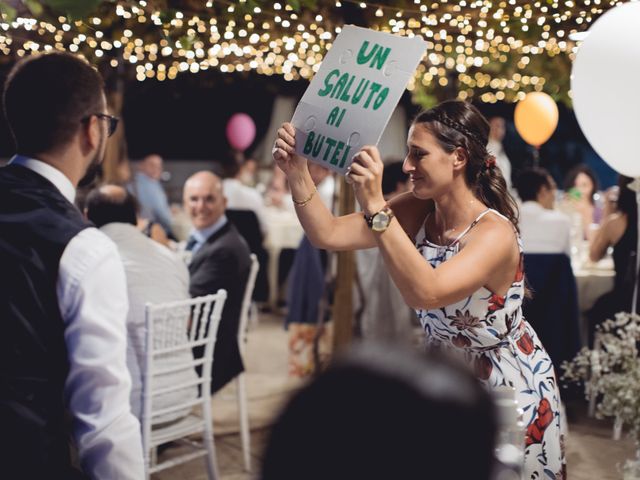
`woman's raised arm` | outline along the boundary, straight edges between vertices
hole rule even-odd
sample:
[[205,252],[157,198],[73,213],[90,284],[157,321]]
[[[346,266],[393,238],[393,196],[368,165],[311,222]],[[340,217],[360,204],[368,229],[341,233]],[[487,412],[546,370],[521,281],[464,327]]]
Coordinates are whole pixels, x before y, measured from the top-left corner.
[[[376,247],[376,239],[364,220],[362,213],[354,213],[336,218],[327,208],[316,193],[316,188],[308,170],[307,161],[304,157],[295,154],[295,128],[289,123],[284,123],[279,130],[273,151],[273,158],[286,175],[288,180],[297,215],[309,239],[316,247],[331,250],[350,250]],[[398,219],[412,238],[420,225],[414,225],[417,211],[426,207],[428,202],[416,199],[409,193],[394,198],[390,203]]]

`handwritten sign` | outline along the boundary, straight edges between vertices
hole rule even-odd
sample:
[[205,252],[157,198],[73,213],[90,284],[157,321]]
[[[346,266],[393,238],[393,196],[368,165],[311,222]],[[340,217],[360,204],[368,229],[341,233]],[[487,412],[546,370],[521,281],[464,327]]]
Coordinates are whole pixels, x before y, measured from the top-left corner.
[[402,37],[349,25],[344,27],[325,57],[319,70],[312,80],[296,109],[292,121],[296,129],[296,153],[344,175],[354,156],[363,146],[377,144],[409,80],[426,49],[426,42],[418,37]]

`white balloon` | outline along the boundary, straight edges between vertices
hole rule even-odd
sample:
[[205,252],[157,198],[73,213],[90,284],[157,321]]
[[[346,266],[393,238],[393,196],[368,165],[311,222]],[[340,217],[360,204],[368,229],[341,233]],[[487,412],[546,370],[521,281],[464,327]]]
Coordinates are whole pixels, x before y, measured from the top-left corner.
[[613,8],[599,18],[589,30],[588,35],[579,48],[572,69],[571,85],[574,107],[578,122],[587,139],[599,155],[613,168],[620,173],[633,177],[640,177],[640,154],[637,143],[640,137],[640,2],[631,2]]

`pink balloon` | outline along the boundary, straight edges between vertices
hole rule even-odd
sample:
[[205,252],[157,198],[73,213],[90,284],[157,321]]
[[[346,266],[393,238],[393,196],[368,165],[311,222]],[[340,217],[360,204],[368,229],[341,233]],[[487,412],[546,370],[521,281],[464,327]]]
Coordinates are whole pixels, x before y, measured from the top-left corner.
[[255,138],[256,130],[255,124],[251,117],[244,113],[234,113],[231,117],[226,126],[226,134],[228,141],[232,148],[242,151],[249,147]]

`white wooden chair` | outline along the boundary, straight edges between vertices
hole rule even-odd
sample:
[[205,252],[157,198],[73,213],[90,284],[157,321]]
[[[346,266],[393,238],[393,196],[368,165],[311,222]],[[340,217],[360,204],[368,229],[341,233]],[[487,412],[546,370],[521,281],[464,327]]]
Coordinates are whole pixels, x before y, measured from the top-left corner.
[[[145,321],[147,330],[146,357],[142,378],[143,386],[142,436],[147,480],[151,474],[206,455],[209,480],[218,478],[213,433],[210,394],[211,371],[215,341],[223,307],[228,293],[221,289],[215,294],[174,302],[158,304],[145,304]],[[181,439],[193,447],[193,451],[173,458],[160,464],[156,461],[156,452],[159,445]],[[189,388],[197,389],[197,394],[189,400],[161,409],[153,409],[153,398]],[[197,368],[198,372],[196,379],[167,386],[155,385],[160,377],[177,371]],[[189,412],[182,419],[166,424],[153,425],[155,419],[180,411]],[[172,361],[170,366],[156,366],[157,360],[168,355],[181,359]],[[194,360],[192,348],[202,349],[204,355]],[[185,438],[197,434],[202,434],[202,443]]]
[[[252,296],[258,271],[260,266],[256,255],[251,253],[251,266],[244,293],[240,316],[238,335],[239,349],[244,358],[245,346],[247,339],[250,313],[255,310],[252,306]],[[246,393],[244,372],[236,377],[236,387],[239,415],[239,421],[244,463],[246,472],[251,472],[250,439],[250,431],[248,417]]]

